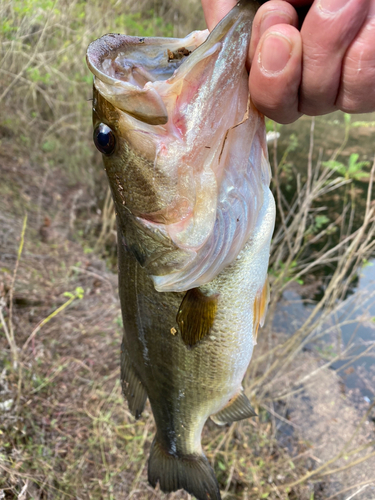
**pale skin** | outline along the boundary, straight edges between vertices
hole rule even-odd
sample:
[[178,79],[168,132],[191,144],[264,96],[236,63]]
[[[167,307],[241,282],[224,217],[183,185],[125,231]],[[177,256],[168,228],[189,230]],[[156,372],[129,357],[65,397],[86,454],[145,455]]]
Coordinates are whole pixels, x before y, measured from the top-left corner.
[[[375,0],[270,0],[259,8],[254,21],[248,61],[251,66],[249,81],[250,93],[257,108],[268,117],[280,123],[291,123],[303,114],[312,115],[320,115],[339,110],[349,113],[361,113],[375,111]],[[228,11],[236,4],[236,0],[201,0],[208,28],[211,30]],[[302,26],[295,9],[306,5],[309,9]]]

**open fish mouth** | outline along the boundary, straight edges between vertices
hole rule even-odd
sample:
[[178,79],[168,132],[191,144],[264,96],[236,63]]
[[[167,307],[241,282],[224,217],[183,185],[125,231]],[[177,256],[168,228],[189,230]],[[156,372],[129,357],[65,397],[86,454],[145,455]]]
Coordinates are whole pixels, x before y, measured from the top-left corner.
[[97,79],[95,85],[99,92],[110,102],[119,109],[133,116],[139,120],[152,125],[166,124],[168,120],[168,113],[162,98],[152,84],[158,81],[166,81],[170,79],[181,64],[195,49],[205,41],[208,35],[208,30],[201,32],[194,32],[183,39],[130,37],[125,35],[108,34],[91,43],[87,52],[87,62],[90,69]]
[[[94,120],[95,133],[102,134],[104,161],[119,218],[128,226],[131,218],[148,235],[145,241],[130,245],[136,257],[151,277],[158,291],[183,291],[209,282],[236,258],[259,223],[258,216],[263,205],[269,198],[270,175],[263,117],[254,107],[249,96],[245,64],[254,12],[248,7],[243,7],[244,0],[212,31],[194,32],[182,39],[128,37],[124,35],[109,34],[93,42],[87,52],[88,65],[95,77]],[[163,258],[160,246],[145,248],[150,241],[149,237],[167,242]],[[113,132],[113,150],[103,131],[106,126]],[[167,266],[168,254],[173,255]],[[164,262],[157,268],[160,258]]]

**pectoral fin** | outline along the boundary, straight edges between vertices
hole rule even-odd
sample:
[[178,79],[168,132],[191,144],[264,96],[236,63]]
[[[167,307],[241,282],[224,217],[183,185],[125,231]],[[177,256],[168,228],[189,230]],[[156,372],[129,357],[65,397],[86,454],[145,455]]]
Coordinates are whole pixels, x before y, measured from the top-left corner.
[[198,342],[208,335],[215,319],[217,308],[218,295],[205,296],[197,287],[188,291],[182,301],[176,318],[181,334],[182,339],[186,345],[193,346]]
[[138,376],[135,372],[133,366],[132,366],[127,353],[122,345],[121,360],[121,376],[122,390],[128,402],[129,410],[136,419],[139,419],[143,411],[147,397],[146,391]]
[[211,419],[218,425],[223,425],[251,417],[257,416],[254,410],[251,406],[249,401],[245,394],[241,391],[240,393],[230,400],[228,404],[221,410],[217,414],[211,415]]
[[256,344],[259,326],[263,326],[265,319],[268,307],[270,296],[270,290],[268,276],[267,276],[263,287],[257,295],[254,301],[253,312],[253,333],[255,342]]

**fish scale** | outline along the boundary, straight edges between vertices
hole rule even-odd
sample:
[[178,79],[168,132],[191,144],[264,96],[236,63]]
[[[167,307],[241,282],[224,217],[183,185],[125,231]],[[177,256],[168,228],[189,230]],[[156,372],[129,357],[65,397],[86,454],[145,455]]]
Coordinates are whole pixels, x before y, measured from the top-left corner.
[[259,325],[263,324],[268,297],[267,271],[270,244],[275,218],[275,204],[269,187],[270,179],[264,121],[249,99],[245,63],[256,4],[252,1],[241,0],[207,38],[207,32],[195,32],[183,39],[136,38],[119,35],[107,35],[91,44],[87,56],[89,67],[95,76],[93,109],[94,141],[102,154],[116,209],[118,234],[119,289],[124,328],[121,361],[122,386],[132,414],[139,419],[148,397],[156,423],[156,433],[150,452],[148,475],[151,484],[167,492],[183,488],[200,500],[220,500],[220,491],[214,472],[201,448],[201,435],[204,424],[210,416],[219,425],[255,416],[241,384],[251,358]]

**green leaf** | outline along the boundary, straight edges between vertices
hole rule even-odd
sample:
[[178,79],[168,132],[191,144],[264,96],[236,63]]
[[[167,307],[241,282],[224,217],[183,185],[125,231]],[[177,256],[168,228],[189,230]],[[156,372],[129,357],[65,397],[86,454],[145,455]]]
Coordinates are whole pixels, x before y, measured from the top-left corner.
[[362,268],[369,267],[373,266],[374,264],[374,263],[365,258],[362,261]]
[[315,218],[315,225],[316,229],[321,229],[321,227],[327,224],[330,220],[326,215],[317,215]]
[[352,153],[349,158],[349,164],[348,162],[349,168],[350,169],[354,167],[352,166],[355,166],[358,160],[359,156],[359,154],[357,153]]
[[324,166],[332,170],[333,170],[337,171],[340,175],[344,177],[346,172],[346,168],[344,164],[340,162],[332,160],[328,160],[330,161],[322,162],[323,166]]
[[78,299],[82,299],[84,295],[84,289],[81,287],[77,287],[75,291],[75,294]]
[[297,148],[298,144],[298,139],[296,134],[291,134],[289,138],[290,141],[288,147],[288,152],[292,152],[293,151]]
[[353,122],[352,125],[354,127],[365,127],[370,128],[375,127],[375,121],[368,121],[370,122],[362,121],[355,121],[357,122]]
[[348,173],[354,173],[359,171],[364,167],[370,166],[368,161],[364,161],[358,162],[359,155],[357,154],[351,154],[349,160],[349,164]]
[[337,226],[332,226],[326,230],[326,234],[329,235],[336,233],[338,229]]
[[370,177],[370,174],[365,172],[357,172],[354,176],[355,181],[356,180],[367,179]]
[[52,140],[46,140],[42,145],[42,150],[45,152],[51,152],[55,150],[56,146],[56,141]]

